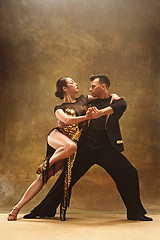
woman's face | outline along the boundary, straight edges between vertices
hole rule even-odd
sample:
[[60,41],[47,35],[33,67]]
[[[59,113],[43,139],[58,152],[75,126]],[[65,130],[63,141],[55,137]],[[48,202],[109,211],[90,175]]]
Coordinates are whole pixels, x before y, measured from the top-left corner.
[[67,80],[67,89],[69,94],[72,95],[77,94],[75,93],[79,92],[78,85],[73,79],[69,78],[67,78],[66,82]]

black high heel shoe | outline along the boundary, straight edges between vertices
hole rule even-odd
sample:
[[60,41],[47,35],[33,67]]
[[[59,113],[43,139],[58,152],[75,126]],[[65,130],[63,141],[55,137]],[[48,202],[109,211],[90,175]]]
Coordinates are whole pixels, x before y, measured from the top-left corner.
[[60,220],[62,221],[66,221],[66,209],[62,207],[62,205],[61,203],[60,210]]

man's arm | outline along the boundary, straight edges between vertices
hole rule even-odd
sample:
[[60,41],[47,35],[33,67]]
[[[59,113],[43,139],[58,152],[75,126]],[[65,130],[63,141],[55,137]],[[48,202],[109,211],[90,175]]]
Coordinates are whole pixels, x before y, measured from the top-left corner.
[[122,99],[121,99],[117,101],[113,101],[113,102],[110,106],[99,110],[95,107],[89,108],[87,112],[87,115],[91,118],[98,118],[104,115],[113,114],[113,113],[117,114],[119,118],[120,118],[125,110],[126,110],[127,106],[126,102]]
[[113,110],[111,107],[107,107],[99,110],[95,107],[92,107],[88,109],[87,112],[87,116],[92,119],[98,118],[104,115],[111,114],[113,114],[114,111]]
[[123,99],[121,99],[117,101],[113,101],[112,105],[111,103],[110,106],[113,110],[115,114],[117,114],[118,118],[120,118],[123,114],[127,107],[127,104],[125,100]]

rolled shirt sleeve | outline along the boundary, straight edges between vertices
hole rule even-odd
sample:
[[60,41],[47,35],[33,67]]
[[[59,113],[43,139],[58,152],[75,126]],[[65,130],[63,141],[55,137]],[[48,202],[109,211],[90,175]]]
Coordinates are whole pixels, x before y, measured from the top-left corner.
[[123,99],[119,99],[121,100],[113,101],[111,105],[110,103],[110,106],[113,110],[115,114],[118,113],[124,114],[123,113],[126,109],[127,108],[127,104],[125,100]]

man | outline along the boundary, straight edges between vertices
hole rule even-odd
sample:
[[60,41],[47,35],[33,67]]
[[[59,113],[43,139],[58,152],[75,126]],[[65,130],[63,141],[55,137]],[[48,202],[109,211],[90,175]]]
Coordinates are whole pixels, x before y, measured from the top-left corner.
[[[110,97],[108,91],[110,85],[110,81],[107,76],[98,74],[90,77],[91,84],[90,89],[92,96],[97,97],[97,99],[92,102],[91,106],[95,106],[94,109],[88,109],[88,114],[96,118],[91,120],[87,129],[83,132],[78,144],[77,156],[73,167],[71,187],[87,172],[89,168],[95,164],[102,166],[110,175],[113,179],[125,205],[127,210],[127,220],[152,221],[152,218],[145,216],[146,212],[141,203],[139,191],[139,183],[137,171],[121,152],[124,150],[119,124],[119,120],[127,106],[125,101],[123,99],[116,101],[110,104]],[[47,216],[54,216],[56,212],[56,209],[63,199],[63,183],[64,173],[63,171],[55,184],[45,198],[36,208],[32,210],[30,214],[24,216],[24,218],[34,218],[38,216],[42,217]],[[64,216],[61,220],[65,220],[65,213]]]

